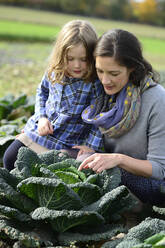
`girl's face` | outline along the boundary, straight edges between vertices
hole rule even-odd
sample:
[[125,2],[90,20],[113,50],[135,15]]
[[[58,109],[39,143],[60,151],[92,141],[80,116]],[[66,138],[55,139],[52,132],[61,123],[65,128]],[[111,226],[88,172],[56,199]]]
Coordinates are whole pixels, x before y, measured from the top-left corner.
[[68,76],[75,78],[82,78],[87,72],[87,57],[86,50],[83,44],[80,44],[76,45],[72,48],[69,49],[67,55],[67,63],[66,72]]
[[134,70],[132,69],[128,69],[127,67],[119,65],[115,60],[113,57],[96,56],[96,70],[99,78],[103,85],[106,94],[111,95],[115,94],[121,91],[121,90],[127,83],[129,79],[130,73]]

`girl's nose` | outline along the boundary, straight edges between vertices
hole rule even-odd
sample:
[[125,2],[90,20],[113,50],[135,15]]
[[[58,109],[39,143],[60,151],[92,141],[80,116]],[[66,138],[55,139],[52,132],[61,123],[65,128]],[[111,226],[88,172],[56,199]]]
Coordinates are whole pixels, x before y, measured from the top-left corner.
[[80,61],[79,60],[75,60],[74,65],[76,68],[80,67]]

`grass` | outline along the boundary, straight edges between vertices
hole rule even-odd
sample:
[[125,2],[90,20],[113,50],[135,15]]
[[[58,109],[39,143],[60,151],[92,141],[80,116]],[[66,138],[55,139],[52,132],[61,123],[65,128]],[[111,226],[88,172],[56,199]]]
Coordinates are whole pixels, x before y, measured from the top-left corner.
[[101,34],[109,29],[114,28],[118,28],[125,29],[131,32],[132,32],[138,36],[145,37],[150,37],[158,39],[165,40],[165,28],[161,27],[131,23],[102,19],[98,18],[86,17],[75,15],[61,14],[61,13],[46,11],[40,11],[32,9],[21,8],[17,7],[9,7],[1,5],[0,8],[0,19],[2,20],[6,20],[22,22],[34,23],[38,24],[51,25],[62,28],[63,24],[71,20],[76,19],[84,19],[89,21],[95,26],[98,33]]
[[[144,52],[144,57],[149,61],[150,61],[154,68],[159,71],[165,71],[165,28],[156,27],[145,25],[122,22],[117,22],[110,20],[62,14],[54,12],[42,11],[21,8],[2,6],[1,4],[0,9],[0,37],[2,41],[0,41],[0,72],[1,76],[0,81],[0,97],[12,92],[14,95],[18,95],[23,92],[29,94],[27,95],[35,94],[36,88],[39,83],[46,68],[48,57],[52,49],[53,44],[52,40],[54,40],[62,26],[67,22],[74,19],[85,19],[91,22],[96,28],[99,35],[111,28],[118,28],[125,29],[137,35],[142,43]],[[165,80],[165,73],[162,73],[163,77],[161,79],[163,83]],[[19,42],[23,40],[27,42]]]
[[15,22],[12,21],[0,20],[0,37],[5,40],[14,40],[21,41],[19,40],[28,41],[44,41],[46,42],[53,41],[58,33],[60,29],[59,27],[55,27],[46,25],[40,25],[31,23]]

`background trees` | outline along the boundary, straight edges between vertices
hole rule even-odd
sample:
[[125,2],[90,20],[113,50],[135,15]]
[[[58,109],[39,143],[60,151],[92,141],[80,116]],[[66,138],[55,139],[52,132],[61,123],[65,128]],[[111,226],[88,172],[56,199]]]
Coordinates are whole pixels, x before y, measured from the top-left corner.
[[12,5],[19,6],[41,9],[45,10],[58,11],[66,13],[75,14],[80,14],[86,16],[95,16],[104,18],[108,19],[126,21],[135,21],[141,23],[156,25],[165,26],[165,0],[144,0],[140,1],[134,0],[59,0],[16,0],[0,0],[0,4]]

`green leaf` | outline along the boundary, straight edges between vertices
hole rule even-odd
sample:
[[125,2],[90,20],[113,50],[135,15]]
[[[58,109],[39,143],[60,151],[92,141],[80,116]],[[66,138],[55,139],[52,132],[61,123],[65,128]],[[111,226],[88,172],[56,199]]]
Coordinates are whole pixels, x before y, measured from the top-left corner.
[[79,182],[81,183],[72,184],[74,185],[69,185],[69,187],[77,193],[81,199],[85,206],[86,205],[90,204],[98,200],[99,198],[100,200],[101,194],[101,190],[97,185],[93,185],[89,183],[85,183]]
[[[31,233],[26,231],[24,234],[24,232],[19,230],[18,228],[14,226],[13,222],[12,222],[8,220],[0,220],[0,237],[4,238],[2,239],[15,240],[20,240],[21,245],[20,247],[34,248],[39,247],[42,242],[42,241],[38,236],[37,234]],[[23,229],[22,227],[21,229]]]
[[9,207],[1,205],[0,206],[0,212],[1,214],[10,218],[17,219],[17,220],[22,222],[26,222],[30,220],[31,220],[30,216],[26,214],[21,212],[18,210],[14,208]]
[[18,192],[17,191],[17,184],[19,181],[19,179],[14,176],[15,175],[10,174],[10,172],[3,168],[0,168],[0,194],[1,204],[5,204],[9,202],[10,204],[7,206],[13,206],[11,207],[17,208],[24,211],[25,213],[28,212],[32,211],[36,206],[35,206],[34,202]]
[[[69,162],[68,164],[68,159],[66,159],[64,164],[64,162],[59,163],[61,164],[57,163],[53,164],[55,165],[50,165],[48,168],[55,172],[62,171],[69,172],[73,173],[76,177],[77,179],[78,177],[81,181],[85,181],[86,180],[86,176],[85,173],[84,173],[80,171],[77,171],[79,170],[75,167],[71,165],[71,167]],[[62,167],[61,165],[62,163]]]
[[[58,238],[61,245],[69,245],[73,242],[76,241],[79,245],[79,242],[86,243],[86,242],[97,241],[102,241],[109,240],[113,237],[122,232],[126,232],[122,225],[117,224],[113,224],[103,225],[100,222],[100,226],[97,226],[97,227],[89,225],[89,228],[87,224],[83,231],[79,232],[78,230],[73,232],[70,231],[70,232],[59,233]],[[79,227],[75,228],[78,229],[78,228]]]
[[0,136],[4,136],[11,135],[15,136],[16,135],[19,133],[18,128],[18,126],[17,125],[13,125],[7,124],[9,125],[4,125],[0,127]]
[[165,208],[157,207],[158,206],[153,206],[153,210],[157,213],[161,215],[165,216]]
[[10,94],[5,95],[4,97],[0,98],[0,103],[6,104],[7,105],[11,105],[11,104],[14,100],[14,95]]
[[[64,169],[68,170],[68,168],[72,166],[72,167],[75,166],[79,165],[81,163],[79,162],[74,159],[64,159],[64,160],[57,162],[55,162],[55,163],[48,166],[49,169],[53,171],[58,170],[63,170],[61,169],[65,170]],[[78,173],[79,172],[75,173],[78,174]]]
[[[8,135],[10,136],[0,137],[0,161],[1,163],[1,159],[3,158],[4,153],[8,147],[13,141],[14,139],[15,141],[15,136],[14,136]],[[2,162],[3,164],[3,161]]]
[[144,240],[144,243],[148,244],[152,244],[152,245],[157,243],[159,241],[163,239],[161,238],[165,238],[165,232],[160,232],[162,233],[158,233],[154,235],[153,235],[150,237]]
[[17,108],[21,105],[27,104],[26,103],[27,96],[25,94],[21,94],[21,95],[14,99],[13,103],[12,104],[13,109]]
[[50,150],[50,151],[40,154],[38,154],[39,159],[41,160],[43,164],[49,165],[53,164],[57,162],[61,162],[61,161],[66,159],[70,157],[69,156],[68,154],[62,154],[61,151],[57,150]]
[[1,103],[0,104],[0,120],[5,119],[6,119],[11,110],[11,107],[5,104]]
[[133,248],[150,248],[154,247],[150,244],[140,243],[142,244],[138,244],[132,247]]
[[120,210],[121,212],[121,207],[119,203],[118,205],[119,200],[128,195],[129,193],[128,189],[124,186],[121,186],[115,189],[110,192],[109,192],[104,195],[97,201],[89,205],[84,207],[82,210],[87,211],[91,211],[95,210],[96,211],[100,214],[105,218],[107,217],[108,218],[115,213],[115,214]]
[[98,185],[102,188],[104,193],[110,192],[112,190],[116,188],[120,185],[121,180],[121,176],[120,169],[116,167],[112,168],[108,170],[105,170],[101,173],[99,175],[100,179],[99,177]]
[[31,177],[24,180],[17,185],[18,189],[24,194],[35,201],[39,206],[44,207],[44,206],[50,209],[62,210],[65,209],[69,210],[70,209],[80,209],[83,205],[78,195],[65,184],[60,180],[52,178],[45,178]]
[[81,181],[78,177],[78,175],[76,175],[73,173],[65,171],[56,171],[55,173],[59,178],[60,179],[65,183],[68,184],[73,184],[78,182],[82,182]]
[[89,176],[88,176],[86,180],[86,183],[89,183],[99,185],[98,181],[100,176],[99,174],[93,174]]
[[15,163],[15,167],[19,170],[22,177],[26,178],[32,176],[36,176],[39,172],[40,167],[36,165],[41,164],[41,161],[37,154],[38,153],[36,153],[30,149],[26,147],[21,147],[18,152],[17,159]]
[[19,181],[19,179],[15,176],[11,174],[8,170],[4,168],[0,168],[0,179],[1,177],[4,181],[5,180],[6,183],[11,185],[15,190]]
[[124,240],[115,248],[126,248],[124,247],[132,248],[132,247],[144,242],[144,240],[145,240],[155,234],[165,230],[165,221],[160,219],[148,217],[139,224],[136,226],[130,229],[129,229],[128,233],[124,238]]
[[78,225],[81,225],[86,224],[91,226],[95,226],[100,224],[104,222],[104,218],[96,212],[91,212],[67,210],[60,211],[52,210],[47,209],[49,208],[42,207],[44,208],[39,208],[34,211],[31,215],[31,217],[35,220],[46,220],[50,222],[54,230],[59,232],[63,232],[69,229]]
[[165,235],[164,238],[163,238],[158,242],[155,244],[154,245],[155,248],[165,248]]
[[44,167],[41,166],[40,169],[40,176],[43,177],[54,178],[59,179],[56,175],[56,174],[52,172],[48,169]]

